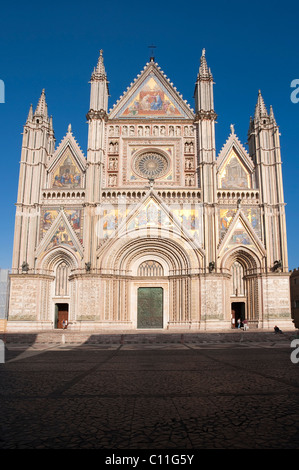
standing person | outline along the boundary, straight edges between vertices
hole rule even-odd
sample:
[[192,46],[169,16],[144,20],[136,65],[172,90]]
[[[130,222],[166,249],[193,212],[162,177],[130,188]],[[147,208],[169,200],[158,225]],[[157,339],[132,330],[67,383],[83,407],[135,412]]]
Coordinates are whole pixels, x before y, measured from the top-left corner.
[[62,325],[62,326],[64,330],[66,325],[65,324],[65,320],[63,320]]
[[244,331],[249,329],[248,322],[247,318],[246,320],[245,318],[243,322],[243,327]]
[[241,320],[242,319],[238,318],[237,323],[238,324],[237,328],[240,329],[241,327]]

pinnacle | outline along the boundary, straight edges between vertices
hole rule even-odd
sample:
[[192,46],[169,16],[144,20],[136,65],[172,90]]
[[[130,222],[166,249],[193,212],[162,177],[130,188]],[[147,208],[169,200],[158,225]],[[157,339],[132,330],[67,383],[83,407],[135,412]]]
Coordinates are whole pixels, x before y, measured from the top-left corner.
[[261,90],[259,90],[258,94],[258,98],[255,110],[255,118],[266,117],[268,117],[267,109],[266,108],[263,98],[261,94]]
[[272,105],[270,105],[270,110],[269,114],[270,120],[276,124],[276,120],[275,119]]
[[211,70],[208,67],[205,55],[205,49],[202,50],[202,55],[200,60],[199,75],[200,78],[212,78]]
[[101,48],[97,66],[94,70],[92,76],[92,78],[102,79],[102,80],[107,78],[104,64],[103,57],[103,51]]
[[35,111],[34,116],[40,116],[45,118],[46,120],[48,117],[48,111],[45,96],[45,89],[43,89],[38,103],[37,107]]
[[32,121],[33,115],[33,107],[31,103],[27,119],[27,123],[28,122]]

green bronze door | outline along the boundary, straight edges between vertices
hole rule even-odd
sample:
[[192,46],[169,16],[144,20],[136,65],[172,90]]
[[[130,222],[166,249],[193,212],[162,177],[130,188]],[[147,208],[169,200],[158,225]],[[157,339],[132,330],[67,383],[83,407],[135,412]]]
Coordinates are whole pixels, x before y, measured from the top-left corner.
[[159,287],[139,287],[138,290],[138,303],[137,324],[137,328],[163,328],[163,288]]

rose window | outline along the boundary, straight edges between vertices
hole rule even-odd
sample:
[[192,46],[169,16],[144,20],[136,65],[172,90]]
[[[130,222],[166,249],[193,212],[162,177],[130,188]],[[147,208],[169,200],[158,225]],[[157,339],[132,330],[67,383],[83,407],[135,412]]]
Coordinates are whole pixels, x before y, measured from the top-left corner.
[[141,177],[151,179],[160,178],[168,172],[169,168],[169,161],[167,157],[158,153],[150,152],[151,153],[141,154],[135,159],[133,167],[135,172]]

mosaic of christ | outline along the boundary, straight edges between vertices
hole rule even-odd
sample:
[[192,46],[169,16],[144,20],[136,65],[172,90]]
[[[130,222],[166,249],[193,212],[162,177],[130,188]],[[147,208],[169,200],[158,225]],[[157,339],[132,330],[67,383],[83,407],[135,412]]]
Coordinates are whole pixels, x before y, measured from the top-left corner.
[[130,103],[129,105],[122,114],[124,116],[178,116],[181,114],[160,86],[152,76],[147,82],[140,90]]

